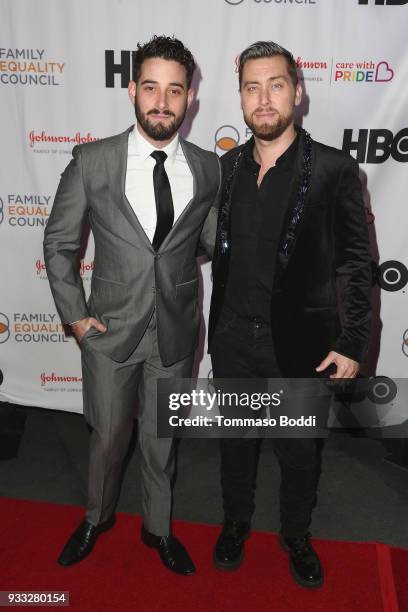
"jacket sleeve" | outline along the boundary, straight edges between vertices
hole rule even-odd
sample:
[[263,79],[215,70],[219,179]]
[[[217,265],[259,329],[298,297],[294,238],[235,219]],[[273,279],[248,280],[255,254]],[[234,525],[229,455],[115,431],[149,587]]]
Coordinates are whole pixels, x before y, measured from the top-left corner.
[[372,280],[370,246],[357,163],[351,157],[344,166],[340,177],[335,208],[335,223],[334,230],[336,267],[343,320],[342,331],[333,348],[337,352],[359,362],[365,359],[368,347],[371,324],[371,290]]
[[83,229],[88,211],[87,201],[82,174],[82,159],[80,147],[76,146],[73,150],[73,158],[62,174],[44,236],[44,255],[48,278],[56,306],[63,323],[70,323],[89,316],[85,300],[83,285],[80,277],[78,257],[80,249]]
[[200,246],[202,250],[200,249],[198,254],[202,254],[204,252],[211,260],[214,252],[216,238],[218,215],[221,193],[222,175],[221,164],[218,156],[216,156],[217,170],[218,188],[213,202],[203,226],[200,237]]

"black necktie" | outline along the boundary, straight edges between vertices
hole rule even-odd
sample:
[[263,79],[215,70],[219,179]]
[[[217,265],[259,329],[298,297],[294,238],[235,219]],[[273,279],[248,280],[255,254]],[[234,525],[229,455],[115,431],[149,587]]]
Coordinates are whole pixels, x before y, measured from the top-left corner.
[[153,171],[153,179],[157,216],[157,221],[156,228],[152,244],[154,249],[157,251],[172,227],[174,218],[174,211],[170,183],[164,165],[167,155],[164,151],[155,150],[150,155],[157,161]]

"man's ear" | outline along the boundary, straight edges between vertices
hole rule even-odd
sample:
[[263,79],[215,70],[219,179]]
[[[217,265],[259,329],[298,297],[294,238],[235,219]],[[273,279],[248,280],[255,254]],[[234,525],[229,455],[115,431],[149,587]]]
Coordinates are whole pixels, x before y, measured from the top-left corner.
[[195,93],[193,89],[190,88],[187,93],[187,108],[189,108],[193,102]]
[[136,82],[131,80],[128,85],[128,95],[131,102],[134,107],[136,92]]
[[299,82],[296,86],[295,93],[295,106],[299,106],[301,102],[302,98],[303,91],[302,87],[300,83]]

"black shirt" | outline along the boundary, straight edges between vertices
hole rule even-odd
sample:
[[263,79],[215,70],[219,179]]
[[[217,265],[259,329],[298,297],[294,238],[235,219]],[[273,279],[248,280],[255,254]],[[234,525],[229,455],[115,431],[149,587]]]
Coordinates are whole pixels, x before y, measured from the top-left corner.
[[253,158],[254,138],[250,139],[245,145],[242,160],[232,196],[231,215],[231,254],[225,298],[225,305],[240,316],[251,319],[256,318],[266,323],[270,323],[270,309],[276,257],[288,203],[294,171],[299,139],[297,135],[295,140],[277,160],[276,165],[267,171],[259,188],[256,181],[261,167]]

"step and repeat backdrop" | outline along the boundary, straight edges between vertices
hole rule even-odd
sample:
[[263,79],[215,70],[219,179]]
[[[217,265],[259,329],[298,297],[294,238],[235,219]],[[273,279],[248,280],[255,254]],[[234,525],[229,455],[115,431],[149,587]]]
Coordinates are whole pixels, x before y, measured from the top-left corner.
[[[43,235],[61,172],[69,162],[73,146],[124,131],[135,119],[125,88],[132,75],[131,54],[138,41],[146,41],[154,34],[176,35],[191,49],[199,66],[194,82],[197,96],[181,133],[190,140],[221,155],[229,148],[244,142],[250,135],[242,119],[238,90],[237,55],[255,40],[274,40],[293,52],[305,92],[298,119],[314,138],[352,154],[359,162],[376,272],[373,289],[374,319],[367,374],[386,377],[405,377],[408,364],[408,242],[407,238],[408,148],[408,57],[405,51],[408,20],[408,0],[175,0],[155,3],[150,0],[0,0],[0,75],[1,111],[0,216],[1,274],[0,318],[0,400],[26,405],[82,412],[80,352],[72,337],[65,335],[50,293],[42,251]],[[205,333],[211,289],[210,264],[201,262],[203,327],[202,344],[197,354],[196,371],[202,377],[210,376],[211,366],[205,347]],[[92,235],[78,270],[88,293],[93,265]]]

